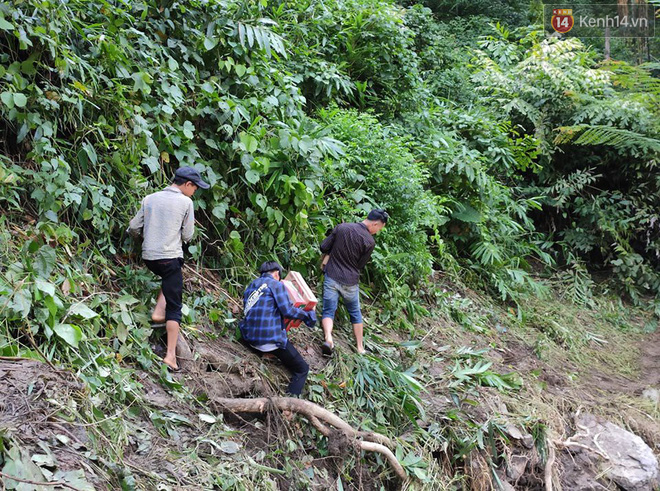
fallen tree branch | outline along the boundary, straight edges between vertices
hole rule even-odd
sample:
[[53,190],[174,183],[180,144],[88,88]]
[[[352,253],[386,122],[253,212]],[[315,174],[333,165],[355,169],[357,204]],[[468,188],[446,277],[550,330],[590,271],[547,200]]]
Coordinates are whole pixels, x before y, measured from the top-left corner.
[[43,482],[24,479],[14,476],[0,472],[0,477],[18,482],[35,485],[42,486],[59,486],[76,491],[80,491],[79,488],[74,487],[64,482],[57,481],[53,482]]
[[360,449],[380,453],[386,458],[399,478],[405,481],[407,476],[405,471],[390,449],[394,447],[393,442],[385,436],[377,433],[359,431],[355,429],[335,414],[315,404],[305,400],[287,397],[277,397],[273,398],[258,398],[252,399],[242,398],[238,399],[228,398],[214,398],[213,401],[223,409],[233,412],[264,413],[272,406],[282,411],[290,411],[304,415],[317,430],[327,437],[332,431],[322,423],[328,424],[342,431],[352,438],[363,438],[358,443]]

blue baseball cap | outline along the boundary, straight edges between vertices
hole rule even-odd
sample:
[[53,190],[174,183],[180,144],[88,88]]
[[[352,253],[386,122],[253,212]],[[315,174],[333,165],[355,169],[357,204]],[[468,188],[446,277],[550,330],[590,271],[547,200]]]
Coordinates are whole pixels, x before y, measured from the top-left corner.
[[200,188],[203,189],[207,189],[211,186],[209,184],[202,180],[200,173],[194,167],[185,166],[177,169],[175,173],[176,177],[184,179],[190,181]]

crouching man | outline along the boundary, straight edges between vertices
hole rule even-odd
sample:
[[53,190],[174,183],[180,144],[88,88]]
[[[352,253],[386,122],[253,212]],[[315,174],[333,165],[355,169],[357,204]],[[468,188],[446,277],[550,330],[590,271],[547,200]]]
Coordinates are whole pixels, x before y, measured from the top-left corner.
[[290,300],[285,287],[280,281],[281,267],[277,262],[267,262],[262,264],[259,270],[261,276],[250,283],[244,294],[244,318],[240,324],[240,329],[243,339],[254,349],[263,353],[270,353],[277,357],[292,374],[287,393],[293,396],[300,396],[309,371],[309,366],[296,349],[288,340],[284,322],[285,318],[302,320],[308,327],[314,327],[317,320],[315,312],[294,307]]

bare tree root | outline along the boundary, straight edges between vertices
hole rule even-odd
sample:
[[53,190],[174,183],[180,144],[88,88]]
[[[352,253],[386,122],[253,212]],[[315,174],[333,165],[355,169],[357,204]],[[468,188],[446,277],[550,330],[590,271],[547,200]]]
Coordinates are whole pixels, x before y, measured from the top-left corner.
[[238,399],[228,398],[214,398],[213,401],[223,409],[233,412],[264,413],[271,407],[284,411],[290,411],[306,416],[314,427],[325,436],[329,436],[332,432],[324,423],[328,424],[344,432],[349,436],[358,439],[358,445],[361,450],[380,453],[387,459],[397,476],[403,481],[407,480],[406,472],[388,447],[394,447],[392,441],[385,436],[377,433],[358,431],[333,413],[315,404],[305,400],[286,397],[276,397],[272,398],[258,398],[252,399],[242,398]]
[[553,443],[549,441],[548,446],[548,459],[546,463],[545,470],[545,478],[544,476],[545,481],[546,491],[553,491],[552,476],[552,469],[555,459],[555,451]]

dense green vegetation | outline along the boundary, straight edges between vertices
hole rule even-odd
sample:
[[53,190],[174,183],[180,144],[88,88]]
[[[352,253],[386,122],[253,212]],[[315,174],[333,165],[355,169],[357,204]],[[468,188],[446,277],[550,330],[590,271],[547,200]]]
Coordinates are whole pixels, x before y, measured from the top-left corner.
[[[142,196],[163,186],[179,165],[195,165],[212,188],[195,196],[198,237],[187,249],[189,261],[216,271],[230,293],[237,294],[261,261],[273,258],[312,277],[318,273],[318,244],[336,222],[359,219],[373,206],[386,208],[391,216],[363,278],[364,289],[375,305],[368,318],[375,329],[390,327],[414,334],[413,322],[435,305],[465,325],[464,305],[448,299],[431,275],[440,270],[447,281],[484,291],[514,307],[522,323],[524,299],[546,294],[555,286],[577,304],[591,305],[595,294],[612,292],[660,312],[660,175],[657,170],[660,147],[660,86],[657,63],[635,66],[622,61],[605,61],[597,50],[576,39],[546,39],[538,24],[538,5],[501,2],[405,2],[405,7],[388,0],[62,1],[26,0],[0,4],[0,353],[42,358],[74,368],[99,402],[85,414],[89,421],[99,421],[140,392],[131,367],[153,368],[157,359],[149,347],[148,302],[156,283],[139,265],[138,249],[124,231]],[[328,402],[343,412],[359,407],[363,426],[393,434],[423,414],[413,362],[383,348],[381,361],[341,358],[311,383],[358,372],[362,380]],[[209,293],[189,293],[187,322],[212,324],[225,336],[236,313]],[[479,366],[455,382],[514,390],[519,384]],[[412,442],[406,468],[413,476],[426,477]],[[458,354],[455,371],[460,372],[475,356]],[[163,372],[162,383],[184,391]],[[315,388],[309,398],[324,401]]]

